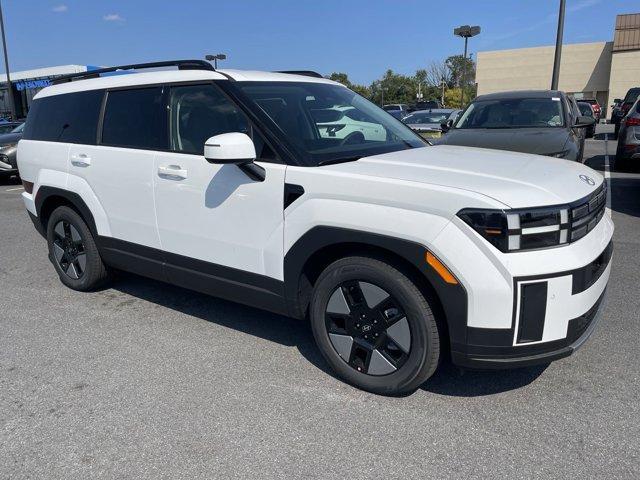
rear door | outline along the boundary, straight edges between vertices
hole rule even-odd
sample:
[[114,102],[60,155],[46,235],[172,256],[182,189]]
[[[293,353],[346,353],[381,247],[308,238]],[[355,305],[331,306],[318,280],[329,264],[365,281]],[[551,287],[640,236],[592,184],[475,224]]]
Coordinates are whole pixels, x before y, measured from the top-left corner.
[[73,175],[84,179],[98,199],[107,215],[112,235],[115,239],[159,249],[160,244],[156,225],[152,179],[155,156],[158,149],[166,148],[167,140],[165,118],[163,114],[161,85],[155,87],[122,89],[107,91],[104,106],[104,113],[98,131],[97,145],[72,145],[69,152],[69,172]]

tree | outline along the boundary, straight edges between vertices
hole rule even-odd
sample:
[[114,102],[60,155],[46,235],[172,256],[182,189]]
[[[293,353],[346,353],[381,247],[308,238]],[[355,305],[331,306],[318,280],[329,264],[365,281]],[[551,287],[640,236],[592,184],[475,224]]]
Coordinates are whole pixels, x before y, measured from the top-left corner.
[[451,78],[451,86],[464,87],[464,88],[473,87],[475,84],[475,63],[472,58],[464,58],[463,55],[455,55],[449,57],[444,61],[450,72]]
[[432,61],[426,70],[422,70],[426,73],[425,80],[429,85],[440,88],[442,80],[444,80],[447,87],[451,88],[455,86],[452,80],[452,72],[448,65],[446,60],[444,61]]
[[362,96],[366,98],[370,98],[371,92],[369,88],[363,85],[353,84],[349,79],[347,73],[337,72],[333,72],[328,78],[331,80],[338,82],[344,85]]

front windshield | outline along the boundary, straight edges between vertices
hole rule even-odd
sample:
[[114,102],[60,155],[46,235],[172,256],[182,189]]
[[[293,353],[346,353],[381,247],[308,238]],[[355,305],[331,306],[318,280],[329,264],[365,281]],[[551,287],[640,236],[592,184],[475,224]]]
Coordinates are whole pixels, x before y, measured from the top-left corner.
[[401,122],[367,100],[342,86],[323,83],[301,82],[237,82],[236,84],[249,99],[272,120],[286,139],[287,143],[295,149],[302,164],[315,165],[353,160],[361,157],[427,146],[425,142]]
[[419,113],[414,113],[404,118],[404,122],[408,124],[439,124],[444,122],[449,119],[450,112],[439,113],[431,112],[417,112]]
[[524,128],[536,127],[547,128],[560,127],[564,126],[562,105],[559,97],[551,98],[528,98],[493,100],[481,100],[473,102],[464,112],[454,128],[459,129],[474,129],[478,128],[495,129]]
[[23,122],[22,124],[18,126],[14,129],[13,128],[12,133],[21,133],[23,131],[24,127],[25,124]]

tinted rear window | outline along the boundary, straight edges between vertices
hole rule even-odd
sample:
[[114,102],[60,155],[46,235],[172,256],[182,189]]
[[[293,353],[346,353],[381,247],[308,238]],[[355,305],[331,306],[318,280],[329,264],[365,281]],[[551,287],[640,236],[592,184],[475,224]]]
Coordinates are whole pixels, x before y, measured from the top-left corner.
[[34,140],[88,144],[95,144],[99,114],[104,92],[100,90],[89,91],[50,96],[35,100],[29,112],[23,135],[24,139]]
[[103,124],[101,144],[142,149],[168,149],[166,122],[166,115],[163,115],[162,102],[162,88],[158,87],[148,88],[112,91],[108,92]]
[[624,100],[624,103],[633,103],[637,100],[640,95],[640,88],[634,88],[630,90],[629,90]]

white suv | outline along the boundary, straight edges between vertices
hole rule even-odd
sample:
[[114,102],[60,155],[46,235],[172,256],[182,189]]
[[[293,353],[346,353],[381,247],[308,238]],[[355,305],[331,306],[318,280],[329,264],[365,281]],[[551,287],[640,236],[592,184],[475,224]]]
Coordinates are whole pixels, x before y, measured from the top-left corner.
[[[443,356],[464,367],[510,367],[546,362],[571,354],[593,331],[610,273],[613,225],[605,211],[606,191],[602,176],[583,165],[541,156],[452,146],[430,146],[399,121],[340,84],[319,77],[290,74],[212,69],[206,62],[186,61],[121,67],[125,69],[177,65],[178,70],[103,76],[100,70],[63,79],[36,95],[19,145],[18,164],[25,187],[24,202],[37,229],[47,238],[50,258],[63,284],[77,290],[90,290],[103,283],[112,269],[121,269],[293,317],[309,320],[320,351],[337,374],[355,386],[378,393],[397,394],[414,390],[432,374]],[[381,138],[324,137],[311,112],[348,105],[385,130]]]

